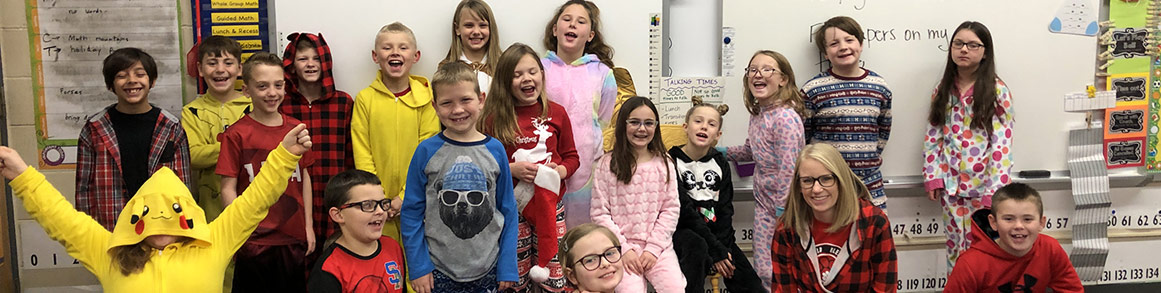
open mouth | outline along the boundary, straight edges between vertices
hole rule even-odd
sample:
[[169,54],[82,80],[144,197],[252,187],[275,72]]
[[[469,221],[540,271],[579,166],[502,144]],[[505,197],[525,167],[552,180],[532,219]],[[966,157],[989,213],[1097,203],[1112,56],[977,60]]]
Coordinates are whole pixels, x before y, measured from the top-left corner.
[[225,83],[229,81],[230,79],[230,77],[226,76],[228,77],[212,77],[211,80],[215,83]]
[[306,74],[315,74],[319,73],[319,70],[317,69],[308,69],[303,71],[305,75]]
[[764,81],[758,80],[756,80],[752,82],[751,85],[755,90],[759,90],[767,88],[768,84]]
[[650,138],[648,133],[635,132],[633,135],[634,138],[645,140]]
[[395,59],[387,61],[388,65],[391,69],[399,70],[404,64],[404,60],[393,60]]
[[578,37],[578,35],[576,33],[572,32],[566,32],[564,35],[566,40],[571,42],[572,41],[576,40]]
[[522,93],[527,97],[531,97],[535,95],[537,90],[536,86],[532,85],[526,85],[528,86],[523,86],[520,88]]
[[708,134],[703,132],[699,132],[695,134],[695,137],[703,139],[708,139]]
[[482,43],[487,40],[481,35],[479,36],[470,36],[468,39],[471,44],[478,44]]
[[372,227],[373,228],[381,228],[383,225],[384,221],[382,220],[376,220],[368,223],[368,225]]

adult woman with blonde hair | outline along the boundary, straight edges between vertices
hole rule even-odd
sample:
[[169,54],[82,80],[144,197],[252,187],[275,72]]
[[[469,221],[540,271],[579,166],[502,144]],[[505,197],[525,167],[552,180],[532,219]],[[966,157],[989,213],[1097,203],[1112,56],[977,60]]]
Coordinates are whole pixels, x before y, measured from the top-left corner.
[[895,292],[897,279],[897,258],[888,219],[882,210],[870,203],[870,193],[860,179],[849,167],[836,149],[828,144],[812,144],[806,146],[799,155],[785,211],[779,220],[773,243],[773,292],[821,291],[830,292]]

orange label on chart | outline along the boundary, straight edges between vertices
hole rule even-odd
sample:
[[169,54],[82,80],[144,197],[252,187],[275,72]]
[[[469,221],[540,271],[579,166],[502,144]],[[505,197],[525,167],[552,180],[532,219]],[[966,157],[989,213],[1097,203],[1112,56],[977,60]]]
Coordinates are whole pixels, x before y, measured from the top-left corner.
[[258,25],[228,25],[224,26],[212,26],[212,35],[218,35],[230,37],[243,36],[259,36],[260,29]]
[[255,9],[259,8],[259,1],[253,0],[211,0],[211,9]]
[[1120,107],[1105,110],[1105,121],[1104,125],[1105,135],[1105,139],[1126,138],[1140,138],[1145,136],[1146,124],[1146,119],[1148,114],[1147,105],[1130,106]]
[[259,22],[259,13],[255,12],[215,12],[211,14],[212,23],[218,24],[231,23],[254,23]]

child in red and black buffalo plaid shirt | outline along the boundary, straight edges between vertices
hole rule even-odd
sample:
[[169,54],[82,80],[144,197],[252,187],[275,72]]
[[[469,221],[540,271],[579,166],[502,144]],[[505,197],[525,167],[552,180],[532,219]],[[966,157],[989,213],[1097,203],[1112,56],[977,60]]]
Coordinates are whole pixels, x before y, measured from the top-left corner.
[[[314,143],[311,151],[316,158],[325,158],[306,168],[313,178],[312,193],[317,196],[322,195],[330,178],[345,170],[354,169],[351,146],[350,128],[354,102],[350,95],[345,92],[336,90],[333,75],[333,64],[330,48],[321,34],[301,33],[293,33],[288,36],[289,42],[282,57],[287,83],[286,96],[281,105],[280,112],[307,124]],[[334,232],[322,200],[315,200],[312,213],[314,233],[320,243]]]

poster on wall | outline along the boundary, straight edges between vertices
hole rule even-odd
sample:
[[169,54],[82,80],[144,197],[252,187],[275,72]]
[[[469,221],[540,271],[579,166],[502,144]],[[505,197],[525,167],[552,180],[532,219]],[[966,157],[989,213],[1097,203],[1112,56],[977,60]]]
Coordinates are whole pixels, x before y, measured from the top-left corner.
[[1108,68],[1107,90],[1116,92],[1116,107],[1105,110],[1104,133],[1104,148],[1108,169],[1152,165],[1147,163],[1146,148],[1149,115],[1149,93],[1156,90],[1155,79],[1149,80],[1151,69],[1155,68],[1152,53],[1149,48],[1153,34],[1149,31],[1146,19],[1149,14],[1148,6],[1140,3],[1124,1],[1110,1],[1109,6],[1109,19],[1117,24],[1116,28],[1111,29],[1111,43],[1108,48],[1114,61]]
[[[200,40],[215,35],[226,36],[239,42],[242,48],[241,62],[245,60],[254,53],[264,51],[270,51],[275,44],[271,38],[272,27],[269,16],[271,10],[266,0],[191,0],[194,40]],[[204,82],[198,81],[198,93],[204,93],[206,89]],[[240,89],[241,81],[237,85]]]
[[[176,1],[152,0],[131,1],[127,0],[97,1],[67,0],[43,1],[28,0],[26,6],[33,85],[38,152],[38,165],[40,169],[73,169],[77,160],[77,142],[81,129],[91,116],[116,103],[117,97],[108,90],[101,72],[103,59],[116,49],[128,47],[139,48],[151,55],[157,64],[158,77],[148,97],[150,102],[172,113],[180,113],[183,103],[180,73],[181,61],[178,6]],[[126,20],[132,20],[132,25],[126,25]]]

